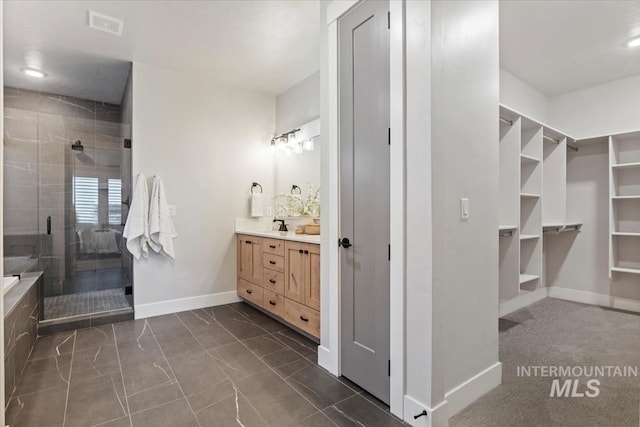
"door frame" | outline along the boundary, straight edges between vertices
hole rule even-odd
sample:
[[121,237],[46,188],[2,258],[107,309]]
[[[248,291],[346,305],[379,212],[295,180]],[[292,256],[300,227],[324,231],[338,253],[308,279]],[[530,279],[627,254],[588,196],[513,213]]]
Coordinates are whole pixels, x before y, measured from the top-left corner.
[[[390,240],[391,247],[390,281],[390,412],[402,419],[404,414],[405,368],[405,246],[405,96],[404,1],[390,0],[391,29],[389,33],[390,41],[390,115],[391,137],[390,160]],[[328,98],[329,104],[328,135],[323,162],[323,186],[330,191],[323,191],[322,220],[325,225],[321,240],[322,247],[321,302],[321,344],[318,349],[318,364],[335,375],[341,375],[341,325],[341,308],[340,259],[337,241],[340,235],[339,112],[338,19],[357,6],[361,0],[335,0],[328,4],[326,26],[328,41]]]

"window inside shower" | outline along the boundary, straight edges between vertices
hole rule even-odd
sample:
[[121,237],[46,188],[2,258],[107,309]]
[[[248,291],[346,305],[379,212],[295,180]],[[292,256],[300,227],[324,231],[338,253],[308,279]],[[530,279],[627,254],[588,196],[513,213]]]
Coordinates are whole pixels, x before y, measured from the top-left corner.
[[[32,263],[22,263],[32,271],[39,270],[44,272],[44,320],[73,319],[112,312],[132,312],[132,263],[122,235],[131,192],[131,148],[125,148],[124,139],[130,139],[130,88],[129,84],[119,89],[124,95],[120,104],[111,103],[5,86],[4,125],[4,259],[29,259]],[[4,276],[19,273],[5,269]]]

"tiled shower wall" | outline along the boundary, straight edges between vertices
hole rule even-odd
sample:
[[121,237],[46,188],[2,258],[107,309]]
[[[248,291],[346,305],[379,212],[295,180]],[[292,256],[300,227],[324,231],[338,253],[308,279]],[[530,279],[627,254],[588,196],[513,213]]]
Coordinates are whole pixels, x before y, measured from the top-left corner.
[[[82,173],[83,169],[96,176],[121,177],[120,165],[122,160],[122,131],[120,106],[99,102],[6,87],[4,91],[5,110],[4,143],[4,228],[5,256],[41,255],[42,268],[45,272],[45,295],[54,295],[60,292],[70,260],[65,256],[75,251],[77,238],[70,229],[74,216],[71,206],[72,177],[74,173]],[[71,144],[78,140],[85,146],[84,153],[79,154],[71,150]],[[51,216],[51,234],[47,236],[47,219]]]

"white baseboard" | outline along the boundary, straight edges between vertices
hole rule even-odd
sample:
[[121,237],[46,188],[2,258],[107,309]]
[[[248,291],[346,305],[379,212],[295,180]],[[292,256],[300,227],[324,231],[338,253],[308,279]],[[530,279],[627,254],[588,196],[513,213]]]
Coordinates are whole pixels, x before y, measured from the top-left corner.
[[541,300],[548,296],[549,288],[543,287],[531,292],[524,293],[512,299],[506,301],[499,304],[499,318],[503,317],[529,305]]
[[[447,427],[448,423],[448,403],[446,400],[438,404],[437,406],[430,408],[408,395],[404,395],[404,421],[412,426],[419,427]],[[414,417],[426,410],[428,415],[415,418]]]
[[502,377],[502,362],[498,362],[461,384],[451,390],[445,394],[445,398],[448,404],[448,417],[452,416],[483,395],[500,384]]
[[173,313],[226,304],[242,301],[237,295],[237,290],[186,298],[176,299],[151,303],[145,304],[135,305],[135,318],[139,319]]
[[553,298],[571,301],[581,303],[606,307],[640,313],[640,300],[630,299],[591,292],[559,287],[550,287],[548,296]]

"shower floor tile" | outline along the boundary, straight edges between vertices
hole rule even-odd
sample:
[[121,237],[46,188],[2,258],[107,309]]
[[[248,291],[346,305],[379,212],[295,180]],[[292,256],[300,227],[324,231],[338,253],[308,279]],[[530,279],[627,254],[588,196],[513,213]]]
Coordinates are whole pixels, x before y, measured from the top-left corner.
[[131,307],[122,288],[118,289],[110,289],[49,297],[44,298],[44,306],[45,310],[44,317],[47,320],[103,312]]

